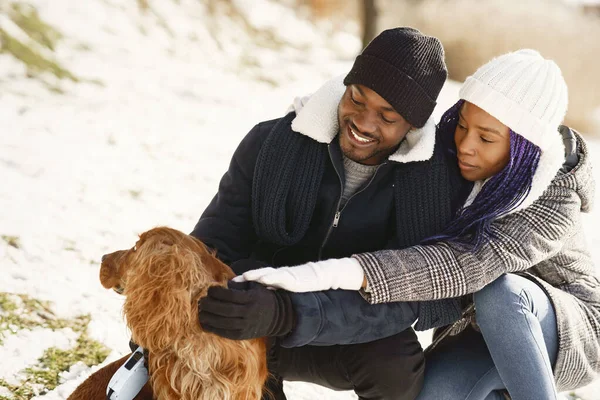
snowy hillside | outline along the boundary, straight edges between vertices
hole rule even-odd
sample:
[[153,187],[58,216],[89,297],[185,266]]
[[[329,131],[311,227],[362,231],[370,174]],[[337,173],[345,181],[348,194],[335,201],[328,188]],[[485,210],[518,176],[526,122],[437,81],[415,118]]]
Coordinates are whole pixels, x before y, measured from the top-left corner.
[[[148,9],[120,0],[31,0],[41,20],[56,29],[54,50],[31,39],[5,6],[0,6],[0,33],[27,44],[45,59],[53,60],[73,78],[59,79],[50,72],[38,72],[0,50],[0,180],[0,308],[0,398],[28,399],[41,391],[40,399],[64,399],[91,372],[127,352],[128,335],[121,313],[122,297],[99,286],[98,273],[101,254],[133,245],[137,234],[160,224],[189,232],[216,191],[219,180],[241,138],[256,122],[281,116],[295,96],[312,92],[325,80],[348,70],[361,44],[351,23],[334,35],[328,25],[313,26],[307,18],[298,17],[294,9],[267,0],[231,1],[235,8],[213,10],[213,15],[198,1],[154,1]],[[84,351],[92,368],[79,361],[56,382],[39,380],[40,360],[69,359],[75,347]],[[353,393],[335,393],[311,384],[285,384],[289,399],[355,399]],[[444,88],[437,115],[457,98],[457,83],[450,83]],[[600,234],[590,228],[599,221],[596,213],[590,217],[588,230],[591,247],[600,250]],[[584,400],[599,398],[591,391],[580,394]],[[48,348],[56,348],[61,357],[49,355]],[[598,155],[600,146],[596,140],[591,147]],[[47,394],[43,388],[58,386]]]

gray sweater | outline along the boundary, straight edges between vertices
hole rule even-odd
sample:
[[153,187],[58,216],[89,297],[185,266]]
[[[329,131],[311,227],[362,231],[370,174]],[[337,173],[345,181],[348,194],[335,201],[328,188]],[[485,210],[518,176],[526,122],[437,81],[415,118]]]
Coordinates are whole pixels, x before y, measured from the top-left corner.
[[346,204],[347,200],[363,186],[373,175],[377,169],[378,165],[364,165],[356,162],[343,155],[343,160],[345,175],[345,181],[341,204],[342,206]]

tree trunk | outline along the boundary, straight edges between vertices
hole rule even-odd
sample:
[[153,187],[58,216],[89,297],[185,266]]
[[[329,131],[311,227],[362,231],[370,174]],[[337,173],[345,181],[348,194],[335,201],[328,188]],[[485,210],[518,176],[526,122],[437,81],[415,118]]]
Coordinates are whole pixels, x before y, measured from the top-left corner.
[[363,36],[362,38],[363,48],[376,36],[377,32],[377,10],[375,0],[362,0],[363,32]]

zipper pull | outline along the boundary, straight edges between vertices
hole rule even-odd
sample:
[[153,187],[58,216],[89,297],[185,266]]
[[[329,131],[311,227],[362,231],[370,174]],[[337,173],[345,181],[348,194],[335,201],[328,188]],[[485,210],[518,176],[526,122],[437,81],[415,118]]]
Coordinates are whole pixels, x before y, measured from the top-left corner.
[[335,214],[333,222],[333,226],[334,228],[338,226],[339,218],[340,220],[341,212],[339,211],[338,210]]

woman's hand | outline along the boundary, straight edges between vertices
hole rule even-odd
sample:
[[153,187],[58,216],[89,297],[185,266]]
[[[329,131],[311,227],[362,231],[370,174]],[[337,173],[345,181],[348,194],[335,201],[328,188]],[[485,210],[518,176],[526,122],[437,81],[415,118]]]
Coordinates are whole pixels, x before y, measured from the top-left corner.
[[362,268],[359,262],[353,258],[343,258],[308,263],[293,267],[265,268],[249,271],[233,279],[235,282],[253,281],[258,282],[266,286],[270,287],[283,289],[294,292],[307,292],[320,291],[332,289],[359,290],[364,286],[365,276]]

